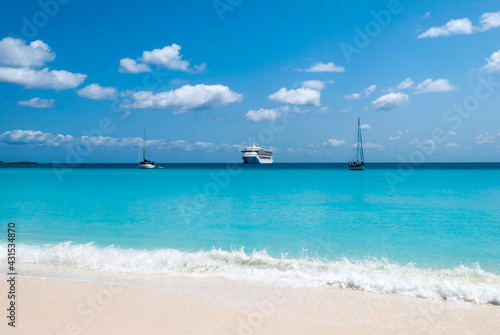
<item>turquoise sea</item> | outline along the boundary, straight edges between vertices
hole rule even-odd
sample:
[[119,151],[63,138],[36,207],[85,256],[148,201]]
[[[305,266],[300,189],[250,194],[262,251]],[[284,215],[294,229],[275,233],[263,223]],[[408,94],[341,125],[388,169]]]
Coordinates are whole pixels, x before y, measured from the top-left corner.
[[[364,172],[349,171],[345,164],[275,164],[267,166],[245,166],[240,164],[158,164],[164,169],[140,170],[131,164],[82,164],[73,169],[49,165],[5,165],[0,168],[1,201],[0,213],[6,229],[8,221],[16,224],[19,262],[27,267],[45,265],[62,269],[83,269],[103,274],[116,272],[146,275],[159,274],[170,276],[209,277],[299,287],[342,287],[431,298],[500,304],[500,164],[425,164],[410,170],[400,170],[398,164],[369,164]],[[0,238],[0,247],[6,250],[6,234]],[[7,259],[4,251],[0,259]]]

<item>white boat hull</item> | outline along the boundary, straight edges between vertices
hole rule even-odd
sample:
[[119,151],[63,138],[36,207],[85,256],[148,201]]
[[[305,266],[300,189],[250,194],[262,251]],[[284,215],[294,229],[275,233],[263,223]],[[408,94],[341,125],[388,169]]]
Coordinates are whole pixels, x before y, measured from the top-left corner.
[[155,168],[155,165],[151,164],[140,164],[137,166],[141,169],[151,169]]

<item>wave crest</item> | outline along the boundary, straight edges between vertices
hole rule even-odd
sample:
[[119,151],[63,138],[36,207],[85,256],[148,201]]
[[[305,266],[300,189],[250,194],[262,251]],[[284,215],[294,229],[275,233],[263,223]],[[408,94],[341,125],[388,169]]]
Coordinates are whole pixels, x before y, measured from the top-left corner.
[[69,242],[39,246],[18,245],[18,262],[64,266],[101,271],[155,274],[183,275],[197,277],[214,277],[232,280],[240,280],[284,286],[303,287],[326,287],[330,286],[358,289],[375,292],[400,294],[426,298],[486,303],[500,304],[500,276],[482,270],[479,265],[471,267],[461,265],[452,269],[431,270],[419,268],[413,264],[402,265],[383,259],[350,260],[346,258],[334,261],[307,258],[289,258],[283,254],[280,259],[272,257],[264,250],[245,253],[244,249],[228,251],[215,248],[209,251],[187,252],[174,249],[140,250],[119,248],[112,246],[100,247],[92,243],[86,244],[77,244]]

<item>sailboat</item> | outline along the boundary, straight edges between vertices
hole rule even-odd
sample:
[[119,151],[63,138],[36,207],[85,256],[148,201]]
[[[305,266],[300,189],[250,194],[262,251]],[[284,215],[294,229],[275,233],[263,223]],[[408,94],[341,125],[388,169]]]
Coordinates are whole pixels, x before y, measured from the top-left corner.
[[145,137],[146,139],[145,130],[144,128],[143,133],[143,146],[141,150],[140,157],[140,161],[138,165],[139,168],[144,169],[152,169],[156,167],[155,162],[150,161],[146,159],[146,142]]
[[355,155],[353,159],[348,163],[350,171],[351,170],[356,170],[360,171],[364,170],[365,165],[364,162],[364,156],[362,142],[362,138],[360,124],[360,119],[358,116],[357,142],[355,149]]

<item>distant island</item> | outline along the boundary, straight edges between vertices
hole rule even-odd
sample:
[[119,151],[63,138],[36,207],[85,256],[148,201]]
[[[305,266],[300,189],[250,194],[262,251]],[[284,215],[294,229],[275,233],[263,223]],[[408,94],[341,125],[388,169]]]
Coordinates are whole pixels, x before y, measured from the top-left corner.
[[0,161],[0,164],[39,164],[35,162],[26,161],[10,162],[8,162]]

